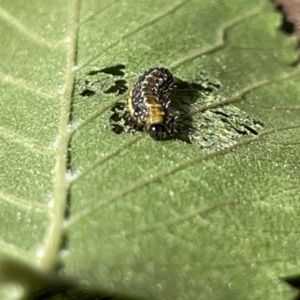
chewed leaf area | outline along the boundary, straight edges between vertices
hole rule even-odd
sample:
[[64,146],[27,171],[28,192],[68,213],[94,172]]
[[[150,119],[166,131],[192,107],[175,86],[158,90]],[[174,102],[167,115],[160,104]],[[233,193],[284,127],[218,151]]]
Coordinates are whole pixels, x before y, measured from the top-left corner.
[[[179,140],[199,147],[204,150],[209,152],[224,149],[230,146],[243,137],[257,135],[263,127],[263,122],[254,118],[243,111],[233,104],[224,104],[226,97],[222,95],[222,86],[220,82],[214,79],[210,79],[208,75],[204,72],[199,72],[192,82],[185,81],[175,76],[175,88],[172,90],[170,98],[171,101],[168,110],[171,115],[176,115],[175,128],[174,133],[167,138],[169,140]],[[121,65],[105,68],[106,69],[92,70],[87,73],[85,77],[78,79],[76,85],[78,94],[82,97],[91,97],[103,94],[114,93],[118,95],[124,94],[128,90],[127,86],[130,86],[124,78],[125,72],[125,66]],[[118,102],[112,105],[108,122],[112,131],[117,134],[128,133],[132,133],[133,126],[129,119],[126,109],[126,97],[131,97],[128,95],[124,95],[124,100]]]
[[77,91],[80,96],[85,97],[91,97],[102,93],[107,94],[112,93],[123,94],[127,89],[126,85],[126,81],[122,78],[124,75],[124,71],[122,70],[126,67],[123,65],[117,65],[106,68],[100,69],[94,69],[87,73],[85,76],[78,79],[75,86]]
[[272,0],[273,5],[282,13],[282,23],[280,27],[281,30],[289,34],[291,34],[295,35],[298,41],[297,49],[298,53],[298,60],[293,64],[297,65],[300,65],[300,1],[298,0]]

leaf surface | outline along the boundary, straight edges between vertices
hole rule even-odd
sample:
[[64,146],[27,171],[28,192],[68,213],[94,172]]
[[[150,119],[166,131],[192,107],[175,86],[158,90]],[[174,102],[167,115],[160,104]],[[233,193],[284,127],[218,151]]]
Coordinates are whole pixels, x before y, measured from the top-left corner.
[[[299,269],[299,242],[297,217],[299,213],[299,70],[290,66],[296,58],[295,42],[277,31],[281,17],[274,13],[272,6],[258,1],[177,1],[74,1],[61,1],[20,3],[15,1],[2,1],[0,7],[0,32],[3,39],[0,46],[0,85],[2,97],[0,103],[1,170],[0,175],[1,227],[0,252],[44,272],[52,270],[59,259],[67,274],[77,277],[85,283],[115,293],[152,299],[287,299],[294,293],[279,277],[294,275]],[[263,131],[232,140],[226,147],[206,150],[200,144],[174,140],[157,142],[146,135],[116,134],[110,128],[111,107],[118,101],[125,101],[126,96],[107,91],[122,80],[129,89],[144,70],[157,66],[168,67],[178,79],[193,84],[203,70],[210,80],[222,83],[218,93],[227,105],[264,123]],[[93,95],[83,96],[75,83],[86,78],[89,72],[110,68],[122,64],[124,73],[102,75]],[[14,299],[23,292],[16,286],[4,286],[0,291],[5,299]],[[203,117],[205,110],[196,114]],[[201,139],[201,128],[197,130]]]

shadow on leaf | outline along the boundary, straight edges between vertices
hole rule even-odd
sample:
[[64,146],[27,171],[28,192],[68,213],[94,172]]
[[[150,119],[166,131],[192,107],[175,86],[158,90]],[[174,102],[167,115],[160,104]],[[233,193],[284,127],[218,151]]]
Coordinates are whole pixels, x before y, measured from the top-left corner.
[[[221,85],[218,81],[210,80],[205,73],[201,72],[195,78],[193,82],[188,82],[179,78],[175,78],[175,87],[170,96],[171,102],[168,108],[170,115],[177,115],[174,127],[174,133],[170,134],[165,140],[178,140],[190,144],[194,144],[208,151],[213,151],[223,149],[230,146],[240,138],[246,136],[253,135],[257,135],[263,126],[262,122],[254,119],[234,105],[230,104],[223,104],[225,99],[220,91]],[[124,102],[117,102],[111,109],[110,123],[111,129],[114,133],[119,134],[132,131],[132,125]],[[213,107],[208,109],[204,108],[213,105]]]
[[296,288],[298,291],[298,295],[292,300],[300,300],[300,277],[299,275],[295,275],[297,276],[293,276],[284,278],[281,279],[284,281],[294,288]]
[[67,300],[118,300],[142,300],[146,298],[138,298],[107,291],[99,289],[94,286],[88,286],[71,277],[58,275],[54,272],[43,272],[36,269],[23,263],[2,257],[0,264],[1,273],[0,274],[0,283],[5,284],[11,283],[21,285],[25,290],[29,291],[26,295],[26,300],[56,300],[60,299]]

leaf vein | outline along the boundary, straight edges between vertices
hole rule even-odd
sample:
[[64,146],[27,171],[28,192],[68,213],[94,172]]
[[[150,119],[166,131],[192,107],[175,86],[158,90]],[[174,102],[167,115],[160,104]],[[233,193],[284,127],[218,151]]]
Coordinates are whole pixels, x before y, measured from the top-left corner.
[[236,143],[225,149],[224,149],[204,155],[199,156],[193,159],[188,160],[174,167],[164,171],[158,173],[150,178],[145,178],[139,181],[133,185],[116,194],[113,195],[106,200],[99,202],[92,206],[76,214],[69,220],[65,222],[65,227],[67,230],[73,226],[77,223],[83,220],[100,209],[101,209],[132,193],[153,183],[164,178],[195,165],[196,163],[200,163],[212,159],[217,156],[221,155],[225,155],[229,153],[233,150],[260,140],[265,136],[270,135],[279,131],[289,130],[296,128],[300,128],[300,124],[294,124],[294,125],[278,128],[267,130],[262,132],[255,136],[248,138],[242,140]]
[[103,48],[97,53],[78,66],[73,70],[76,71],[76,72],[80,70],[91,63],[97,59],[103,54],[114,47],[119,43],[124,40],[130,37],[144,29],[149,26],[168,16],[173,13],[185,4],[191,0],[182,0],[174,4],[163,12],[153,17],[153,18],[146,22],[140,25],[124,34],[117,40],[111,43]]
[[59,250],[61,243],[62,237],[64,233],[62,229],[65,216],[66,203],[68,192],[68,183],[66,175],[67,171],[68,150],[70,134],[69,133],[69,127],[72,93],[74,78],[73,67],[76,61],[76,49],[78,33],[78,28],[80,4],[80,0],[73,0],[70,11],[69,30],[69,41],[68,50],[66,58],[66,73],[65,78],[64,91],[61,103],[60,117],[58,131],[55,166],[53,172],[54,179],[53,182],[53,205],[49,211],[50,221],[47,231],[44,237],[43,246],[44,250],[43,255],[40,259],[40,266],[42,270],[47,271],[53,268],[53,266],[57,263]]
[[115,4],[119,1],[121,0],[114,0],[110,2],[106,7],[102,8],[90,15],[82,19],[84,20],[80,22],[79,26],[81,26],[85,23],[86,23],[94,18],[98,15],[102,13]]
[[18,133],[14,130],[12,130],[2,126],[0,126],[0,135],[1,135],[12,140],[13,142],[18,143],[27,148],[33,151],[41,153],[46,152],[50,154],[54,154],[54,149],[50,147],[45,146],[41,144],[37,141],[32,138],[28,138]]
[[14,78],[13,76],[3,73],[0,69],[0,78],[3,82],[11,84],[16,86],[19,88],[27,90],[39,95],[49,98],[54,98],[57,96],[56,95],[49,93],[51,92],[45,91],[44,91],[36,86],[22,79]]
[[70,181],[70,185],[74,184],[77,181],[87,175],[93,170],[100,165],[101,165],[117,155],[128,147],[135,143],[145,136],[146,135],[140,134],[138,134],[121,144],[116,148],[107,154],[103,156],[98,157],[96,160],[84,168],[80,173],[76,174],[72,177]]
[[98,117],[102,114],[107,110],[111,108],[111,106],[115,104],[128,95],[128,92],[117,97],[112,101],[111,101],[105,105],[96,110],[89,115],[82,121],[81,122],[75,121],[71,124],[70,132],[70,136],[71,135],[77,130],[86,125]]
[[33,261],[33,256],[28,252],[20,248],[15,245],[8,243],[2,239],[0,239],[0,244],[1,252],[2,252],[8,256],[10,256],[8,257],[14,256],[18,259],[21,259],[27,262],[30,261],[34,262]]
[[7,202],[8,202],[16,206],[19,206],[28,210],[37,209],[37,211],[39,211],[44,212],[48,210],[48,205],[35,201],[26,199],[25,198],[21,198],[17,196],[6,191],[7,190],[0,189],[0,198]]
[[175,69],[186,63],[187,63],[203,55],[211,54],[226,47],[227,45],[227,39],[226,41],[227,32],[232,28],[238,24],[241,23],[246,20],[256,16],[260,13],[261,13],[262,9],[261,8],[259,9],[255,9],[241,16],[239,16],[225,23],[218,29],[217,33],[219,41],[214,45],[201,49],[192,52],[171,65],[169,68],[171,69]]
[[237,92],[235,96],[229,98],[222,101],[217,102],[206,105],[203,106],[191,112],[191,116],[197,113],[206,111],[206,110],[221,106],[221,105],[228,104],[236,102],[240,100],[247,94],[262,87],[266,86],[286,80],[291,78],[297,75],[299,75],[300,71],[296,69],[296,71],[286,74],[283,76],[277,78],[264,80],[261,81],[252,85],[250,85],[241,90]]
[[[204,208],[200,208],[192,212],[186,214],[182,216],[165,221],[161,222],[135,230],[122,231],[118,233],[105,237],[99,239],[113,239],[128,238],[133,237],[137,235],[147,233],[151,233],[157,230],[164,228],[168,228],[184,222],[189,220],[195,217],[200,216],[204,222],[205,221],[205,225],[209,225],[218,226],[218,224],[212,224],[212,222],[206,220],[205,219],[205,216],[214,212],[223,207],[235,206],[240,204],[257,202],[259,203],[270,204],[264,201],[264,199],[271,195],[273,196],[291,190],[299,189],[299,186],[293,186],[275,191],[271,193],[268,192],[272,186],[268,186],[270,187],[264,193],[256,196],[249,199],[241,199],[219,202]],[[257,232],[258,228],[252,230]],[[233,229],[233,226],[230,226],[229,229]],[[239,229],[235,226],[234,226],[235,230]],[[223,224],[221,228],[225,228]],[[247,228],[243,228],[243,230],[247,230]],[[287,234],[287,231],[282,232]]]
[[45,37],[41,35],[41,34],[34,31],[12,15],[2,7],[0,5],[0,18],[1,18],[5,21],[11,26],[15,28],[20,32],[22,33],[28,38],[38,44],[46,46],[50,48],[52,48],[58,46],[62,43],[66,43],[65,42],[64,40],[53,40]]

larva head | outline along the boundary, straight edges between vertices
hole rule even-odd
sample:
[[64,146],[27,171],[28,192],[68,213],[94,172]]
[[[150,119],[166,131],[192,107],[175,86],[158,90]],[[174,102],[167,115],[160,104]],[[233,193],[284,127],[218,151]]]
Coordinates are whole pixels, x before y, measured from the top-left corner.
[[151,124],[149,128],[149,135],[155,140],[162,140],[166,138],[168,131],[165,125],[163,124]]

